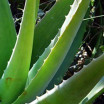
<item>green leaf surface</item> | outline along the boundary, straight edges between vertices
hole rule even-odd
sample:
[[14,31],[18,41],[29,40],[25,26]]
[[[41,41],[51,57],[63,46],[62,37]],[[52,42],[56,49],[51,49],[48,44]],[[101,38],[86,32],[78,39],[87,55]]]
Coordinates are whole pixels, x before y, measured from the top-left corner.
[[[74,0],[67,1],[65,0],[63,3],[63,0],[58,0],[54,6],[46,15],[36,27],[35,30],[35,34],[36,34],[34,38],[35,39],[34,41],[34,45],[37,44],[37,46],[33,46],[33,52],[34,50],[33,54],[32,59],[33,57],[33,61],[36,61],[34,60],[35,58],[35,53],[38,54],[41,52],[42,55],[37,57],[39,57],[39,58],[35,64],[34,64],[29,73],[28,82],[27,80],[27,85],[28,85],[33,77],[35,77],[35,76],[37,72],[40,68],[43,65],[44,61],[47,57],[51,51],[51,48],[54,46],[58,39],[58,37],[57,39],[58,35],[56,36],[55,36],[59,30],[59,29],[64,21],[65,20],[65,16],[68,12],[70,10],[70,6]],[[53,39],[54,35],[55,37],[54,39],[46,49],[45,47],[47,46],[51,40],[49,39]],[[42,35],[45,37],[41,38],[41,36]],[[36,38],[40,38],[39,40]],[[53,17],[53,19],[50,18]],[[62,10],[61,12],[59,11]],[[40,52],[39,50],[40,48]],[[42,53],[43,51],[43,55]],[[62,12],[64,13],[61,13]],[[49,28],[46,28],[47,27]],[[54,41],[56,42],[53,42]],[[37,42],[39,43],[36,43]],[[44,50],[45,49],[45,52]]]
[[53,40],[52,40],[50,44],[45,50],[42,55],[41,55],[37,61],[33,66],[29,72],[28,77],[27,83],[26,85],[27,87],[33,78],[34,78],[38,71],[44,63],[44,61],[48,56],[50,54],[51,50],[54,46],[58,40],[58,38],[60,34],[57,34]]
[[[36,97],[38,98],[33,102],[29,104],[79,104],[82,99],[91,91],[90,96],[89,98],[93,97],[93,95],[91,95],[92,92],[92,94],[96,93],[97,94],[104,86],[104,79],[102,80],[98,83],[98,82],[104,75],[104,54],[102,55],[98,58],[93,60],[89,65],[85,66],[84,67],[80,72],[77,72],[77,74],[75,74],[69,79],[65,81],[63,81],[63,83],[58,86],[55,86],[51,91],[47,91],[47,93],[40,97]],[[97,83],[97,85],[93,90],[93,88]],[[95,90],[96,87],[96,92]],[[85,102],[84,104],[86,104]],[[90,104],[89,102],[88,104]]]
[[0,79],[2,75],[4,70],[6,67],[10,57],[12,53],[12,50],[14,47],[16,39],[16,34],[15,27],[13,21],[13,20],[10,9],[9,5],[8,0],[0,0]]
[[79,104],[93,104],[93,102],[98,96],[104,92],[104,77],[101,78],[101,79],[96,85],[90,92]]
[[74,0],[57,0],[55,5],[53,6],[51,10],[47,12],[45,16],[40,22],[41,23],[38,23],[35,29],[35,30],[34,34],[35,32],[33,47],[32,55],[31,64],[31,68],[35,62],[36,62],[39,57],[40,56],[41,56],[44,51],[46,47],[48,47],[52,39],[54,39],[54,38],[58,32],[62,25],[65,19],[65,17],[68,13],[70,9],[70,5],[72,4]]
[[[65,71],[66,73],[73,60],[77,51],[78,51],[78,49],[80,46],[81,45],[84,34],[86,32],[86,28],[88,21],[83,21],[79,30],[78,31],[76,36],[69,50],[68,51],[68,52],[64,60],[59,68],[57,72],[50,83],[49,84],[47,88],[48,90],[53,88],[55,83],[57,86],[60,82],[61,84],[62,79],[63,81],[63,76],[65,75]],[[89,17],[89,9],[86,14],[85,18]]]
[[23,90],[25,86],[27,78],[30,65],[31,56],[32,52],[33,39],[34,33],[34,28],[36,20],[37,14],[37,8],[39,5],[39,0],[27,0],[26,3],[25,9],[23,17],[22,23],[19,34],[17,39],[16,44],[11,57],[6,69],[0,81],[0,98],[1,104],[11,104],[18,96]]
[[51,49],[51,52],[38,72],[35,77],[27,87],[24,91],[13,104],[22,104],[27,103],[35,99],[37,95],[40,95],[45,89],[57,71],[59,67],[64,59],[76,35],[81,24],[86,12],[88,8],[88,6],[90,2],[90,0],[77,0],[77,1],[75,0],[75,1],[72,6],[71,10],[66,18],[66,19],[62,27],[59,32],[60,36],[58,37],[58,41],[54,47],[54,48]]

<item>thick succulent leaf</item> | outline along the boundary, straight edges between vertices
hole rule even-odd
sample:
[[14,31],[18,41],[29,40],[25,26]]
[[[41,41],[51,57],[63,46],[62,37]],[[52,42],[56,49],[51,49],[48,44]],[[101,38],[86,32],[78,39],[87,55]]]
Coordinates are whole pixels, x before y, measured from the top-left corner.
[[27,103],[33,100],[38,95],[42,93],[49,83],[50,81],[53,77],[57,71],[59,67],[64,59],[71,45],[73,40],[74,40],[76,33],[77,33],[80,26],[87,10],[88,6],[90,2],[90,0],[75,0],[75,1],[72,6],[71,10],[66,18],[66,19],[62,27],[59,32],[60,36],[58,37],[59,39],[55,46],[51,50],[51,52],[38,72],[35,77],[20,96],[19,97],[13,104],[20,104]]
[[93,104],[93,102],[98,96],[104,92],[104,77],[101,78],[101,79],[96,85],[90,92],[80,103],[81,104]]
[[[33,51],[32,62],[33,60],[32,65],[36,58],[34,57],[37,56],[37,55],[35,55],[40,53],[40,51],[42,55],[39,57],[39,54],[38,57],[40,58],[37,61],[33,66],[30,71],[29,74],[27,84],[28,85],[31,80],[36,74],[37,72],[43,64],[45,59],[46,59],[50,52],[51,52],[51,48],[54,46],[58,39],[58,37],[60,34],[55,37],[53,41],[52,39],[52,42],[51,39],[56,35],[59,30],[59,29],[64,21],[65,20],[65,16],[68,12],[70,10],[70,6],[74,0],[66,1],[67,0],[62,1],[64,0],[58,0],[54,6],[46,15],[41,22],[37,25],[35,29],[35,33],[37,37],[34,37],[35,40],[34,41],[34,46]],[[51,40],[51,42],[50,44],[46,49],[44,48],[48,45]],[[45,36],[42,38],[40,38],[42,34],[43,35]],[[38,49],[37,47],[36,49],[37,46],[35,46],[36,43],[38,45]],[[38,42],[38,39],[42,39],[40,40]],[[52,21],[51,18],[51,17],[53,17]],[[45,51],[43,50],[45,49]],[[43,51],[43,55],[42,53]],[[59,11],[60,10],[62,11]],[[46,24],[47,23],[49,24]],[[46,28],[47,27],[49,28]],[[56,42],[53,42],[54,41]]]
[[56,35],[61,27],[65,19],[65,15],[67,15],[69,10],[70,10],[70,6],[73,2],[75,0],[57,0],[56,3],[49,12],[46,13],[46,15],[38,24],[35,29],[35,33],[34,31],[35,34],[33,48],[32,55],[31,64],[31,68],[35,62],[36,62],[39,57],[40,56],[41,56],[44,51],[46,47],[48,47],[51,41]]
[[9,60],[11,53],[12,55],[12,50],[14,47],[16,39],[16,34],[15,27],[13,21],[13,20],[10,9],[9,5],[8,0],[0,0],[0,77],[2,76],[3,72],[3,71],[6,67]]
[[[48,92],[44,95],[40,97],[36,97],[38,98],[33,102],[29,104],[79,104],[82,99],[87,95],[98,82],[103,76],[104,74],[104,54],[102,55],[98,58],[93,60],[90,64],[84,67],[81,71],[74,75],[69,79],[65,81],[63,81],[63,83],[58,86],[54,86],[56,87],[50,91],[46,91]],[[95,88],[103,86],[104,85],[102,82],[101,86],[96,85],[98,86]]]
[[[54,84],[59,84],[61,81],[63,77],[69,66],[72,62],[72,59],[73,61],[75,55],[78,50],[79,46],[80,47],[82,40],[83,37],[85,32],[86,32],[86,28],[88,21],[83,21],[83,23],[81,25],[80,29],[79,29],[77,34],[72,44],[70,49],[69,49],[68,53],[65,58],[63,62],[58,70],[58,72],[57,72],[52,80],[49,85],[47,89],[49,89],[53,88]],[[59,33],[51,42],[49,46],[45,49],[44,53],[40,56],[38,60],[33,66],[29,73],[28,78],[27,86],[35,76],[36,75],[38,71],[41,67],[43,64],[45,59],[47,58],[51,51],[51,47],[52,49],[56,43],[58,39],[58,35],[60,35]],[[89,14],[89,9],[88,12],[86,14],[85,18],[88,18]]]
[[[78,50],[78,49],[80,46],[81,45],[84,34],[86,32],[86,28],[88,21],[83,21],[79,30],[78,31],[78,32],[70,48],[68,51],[68,52],[64,60],[59,68],[57,72],[49,84],[47,88],[48,90],[53,88],[55,83],[57,86],[60,82],[61,84],[62,79],[63,81],[63,76],[64,76],[66,71],[67,71],[73,60],[75,55]],[[85,18],[89,17],[89,9],[86,14]]]
[[29,69],[30,65],[31,56],[32,50],[33,39],[34,33],[34,28],[36,20],[37,11],[37,7],[39,4],[39,0],[27,0],[26,3],[23,19],[21,27],[14,50],[10,60],[4,73],[0,81],[0,96],[1,104],[10,104],[14,101],[24,88],[28,74]]
[[27,83],[26,85],[27,87],[33,78],[34,78],[38,71],[44,63],[44,61],[48,56],[50,53],[52,48],[53,48],[57,41],[60,34],[57,34],[53,40],[52,40],[50,44],[45,50],[41,56],[40,56],[38,60],[33,66],[29,72],[28,77]]

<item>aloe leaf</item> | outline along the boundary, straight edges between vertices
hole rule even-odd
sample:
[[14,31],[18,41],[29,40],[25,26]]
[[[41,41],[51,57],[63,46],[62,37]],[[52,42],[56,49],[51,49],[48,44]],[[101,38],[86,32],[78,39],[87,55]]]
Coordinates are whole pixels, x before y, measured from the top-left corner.
[[[81,45],[84,34],[86,32],[86,28],[88,21],[83,21],[80,28],[79,29],[76,36],[75,37],[71,46],[70,49],[69,49],[67,54],[64,60],[59,68],[57,72],[49,84],[47,88],[48,89],[52,89],[54,86],[55,83],[56,85],[60,83],[61,83],[62,79],[63,81],[63,76],[64,76],[66,71],[67,71],[72,62],[72,60],[73,60],[75,55],[78,50],[78,49],[80,46]],[[85,18],[89,17],[89,9],[86,14]]]
[[88,8],[88,6],[90,2],[90,0],[75,0],[75,1],[72,6],[71,10],[66,18],[66,19],[62,27],[59,32],[60,36],[58,41],[54,47],[54,48],[51,49],[51,52],[38,72],[35,77],[27,87],[24,91],[13,104],[20,104],[27,103],[35,99],[37,95],[40,95],[44,90],[46,88],[50,81],[53,77],[57,71],[62,62],[66,55],[69,49],[76,34],[81,24],[86,12]]
[[11,53],[12,55],[12,50],[15,44],[16,38],[16,34],[15,27],[13,21],[13,20],[10,9],[9,5],[8,0],[0,0],[0,79],[3,73],[3,70],[6,68],[7,64],[7,63],[9,60]]
[[93,102],[98,96],[104,92],[104,77],[101,78],[101,79],[96,85],[90,92],[80,103],[81,104],[92,104]]
[[45,16],[37,25],[35,29],[35,32],[34,33],[36,34],[34,38],[33,49],[32,53],[31,66],[32,67],[35,62],[36,62],[39,57],[40,56],[41,56],[44,51],[46,47],[48,47],[51,41],[56,35],[61,27],[65,19],[65,15],[67,15],[70,9],[70,5],[72,4],[74,0],[57,0],[55,5],[53,6],[51,10],[47,12]]
[[41,56],[40,56],[38,60],[33,66],[29,72],[28,76],[27,85],[26,85],[27,87],[33,78],[34,78],[38,71],[44,63],[44,61],[48,56],[50,53],[52,48],[53,48],[57,41],[60,34],[57,34],[53,40],[52,40],[50,44],[45,50]]
[[[58,0],[54,6],[46,15],[38,25],[36,26],[35,31],[36,36],[34,38],[35,40],[34,41],[33,56],[32,55],[33,60],[32,64],[33,64],[36,55],[35,54],[39,54],[41,51],[42,56],[41,54],[41,56],[37,55],[39,56],[39,58],[35,64],[34,64],[29,73],[29,75],[27,85],[30,83],[31,79],[35,76],[37,72],[40,68],[43,65],[44,61],[47,57],[51,51],[51,49],[55,44],[58,39],[57,36],[58,38],[58,34],[46,49],[44,48],[50,43],[48,42],[51,41],[52,38],[56,35],[59,30],[59,29],[64,21],[65,20],[65,16],[68,12],[70,10],[70,6],[74,0],[66,1],[67,0],[62,1],[64,0]],[[41,35],[45,35],[44,36],[42,39],[41,37]],[[34,45],[36,44],[38,45],[38,48],[36,48],[37,46]],[[42,40],[37,41],[39,40],[37,38],[41,39]],[[44,49],[45,49],[45,52],[43,52]],[[38,50],[40,49],[40,51],[36,51]],[[53,17],[53,19],[50,18]],[[45,23],[48,22],[48,24]],[[44,47],[43,45],[44,43]],[[42,55],[42,51],[43,53]],[[49,28],[46,28],[47,27]],[[56,42],[53,42],[54,41]]]
[[58,86],[54,86],[56,87],[50,91],[46,91],[48,92],[44,95],[40,97],[36,97],[38,98],[33,102],[29,104],[79,104],[80,102],[92,89],[103,76],[104,74],[104,54],[102,55],[98,58],[93,60],[89,65],[85,66],[84,67],[81,71],[74,75],[69,79],[65,81],[63,81],[63,83]]
[[[54,84],[59,84],[61,81],[63,76],[67,70],[73,59],[78,49],[81,44],[83,36],[86,30],[86,28],[88,21],[83,21],[83,23],[82,23],[80,28],[72,44],[70,49],[69,49],[68,53],[65,58],[64,61],[58,70],[58,71],[50,83],[50,86],[49,84],[48,89],[51,88],[53,88]],[[38,71],[41,67],[43,65],[44,61],[48,56],[51,51],[51,48],[53,48],[58,39],[58,35],[60,35],[59,33],[51,42],[49,46],[45,49],[44,53],[40,56],[38,60],[33,66],[29,73],[27,85],[28,85],[35,76],[36,75]],[[85,17],[86,19],[89,15],[89,9],[88,12],[87,12]]]
[[22,91],[24,89],[26,82],[30,65],[31,56],[32,50],[33,39],[34,33],[34,28],[36,20],[37,10],[37,8],[39,4],[39,0],[27,0],[26,3],[23,19],[21,27],[14,50],[10,60],[4,73],[1,80],[0,81],[0,98],[1,104],[11,104],[17,97]]

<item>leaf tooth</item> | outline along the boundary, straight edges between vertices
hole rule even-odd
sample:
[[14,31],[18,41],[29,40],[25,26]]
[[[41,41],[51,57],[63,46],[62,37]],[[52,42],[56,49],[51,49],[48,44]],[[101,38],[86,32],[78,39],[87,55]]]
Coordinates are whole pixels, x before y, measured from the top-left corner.
[[61,29],[62,28],[58,28],[58,35],[57,33],[58,37],[60,37]]
[[49,11],[48,12],[47,10],[45,15],[47,15]]
[[86,68],[87,66],[88,65],[84,65],[83,68]]
[[[54,39],[52,39],[51,42],[52,44],[54,41]],[[45,49],[47,49],[46,47]]]
[[58,28],[59,31],[61,31],[61,28]]
[[65,19],[69,18],[67,17],[69,16],[65,16]]
[[39,100],[39,96],[36,96],[36,99]]
[[96,61],[96,58],[93,58],[92,61]]
[[63,79],[62,83],[65,83],[67,81]]
[[46,62],[47,58],[45,60],[44,58],[44,63],[43,64]]
[[70,7],[71,9],[73,5],[70,5]]
[[46,90],[47,95],[49,92],[49,90]]
[[57,89],[58,87],[58,85],[54,85],[54,88]]
[[74,75],[78,74],[78,72],[74,72]]

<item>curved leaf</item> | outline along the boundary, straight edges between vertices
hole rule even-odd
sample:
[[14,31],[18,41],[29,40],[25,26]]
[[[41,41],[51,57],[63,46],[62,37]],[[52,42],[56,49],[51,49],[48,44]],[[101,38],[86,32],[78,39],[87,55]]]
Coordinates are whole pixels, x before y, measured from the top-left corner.
[[[72,60],[73,60],[76,53],[77,52],[79,47],[80,47],[85,31],[86,33],[86,28],[88,21],[83,21],[80,28],[79,29],[75,37],[75,39],[74,39],[72,44],[69,50],[68,51],[68,52],[64,60],[59,68],[57,72],[49,84],[47,88],[48,89],[52,89],[54,86],[55,83],[56,85],[60,84],[63,79],[64,74],[65,76],[65,71],[66,73],[69,67],[72,62]],[[86,19],[89,15],[89,10],[88,10],[85,17]]]
[[90,2],[90,0],[75,0],[75,1],[72,6],[71,10],[66,18],[66,19],[60,31],[59,32],[60,36],[58,41],[54,47],[55,48],[52,48],[51,52],[38,72],[35,77],[27,87],[24,91],[19,97],[13,104],[20,104],[27,103],[35,99],[36,96],[41,94],[47,86],[57,71],[59,67],[64,59],[72,43],[81,24],[86,12],[88,8],[88,6]]
[[104,92],[104,77],[101,78],[101,79],[96,85],[90,92],[79,104],[92,104],[95,99],[101,94]]
[[49,12],[47,12],[45,17],[38,23],[35,29],[35,33],[34,31],[35,34],[33,46],[32,56],[31,63],[31,68],[35,62],[36,62],[39,57],[40,56],[41,56],[44,51],[47,46],[48,48],[48,46],[53,38],[55,37],[62,25],[65,19],[65,17],[68,13],[70,9],[70,5],[72,4],[74,0],[57,0],[56,3]]
[[[90,64],[84,67],[81,71],[74,75],[69,79],[67,81],[63,81],[63,83],[58,86],[54,86],[56,87],[50,91],[47,91],[47,93],[40,97],[36,97],[38,98],[33,102],[29,104],[79,104],[82,99],[86,96],[97,83],[101,78],[104,74],[104,54],[102,55],[98,58],[93,60]],[[102,80],[101,83],[101,86],[97,85],[96,88],[98,87],[99,89],[97,90],[101,90],[104,84],[103,82],[102,84],[102,81],[104,82],[104,80]],[[94,95],[90,96],[91,97]],[[84,104],[86,104],[85,102]]]
[[13,20],[10,9],[9,5],[8,0],[0,0],[0,79],[2,75],[4,70],[6,67],[10,57],[12,53],[12,50],[14,47],[16,39],[16,34],[15,27],[13,21]]
[[28,77],[27,83],[26,85],[27,87],[33,78],[34,78],[38,71],[44,63],[44,61],[48,56],[50,53],[52,48],[53,48],[57,41],[60,34],[57,34],[53,40],[52,40],[50,44],[45,50],[41,56],[40,56],[38,60],[33,66],[29,72]]
[[11,104],[17,97],[22,91],[24,89],[26,82],[29,69],[30,65],[31,56],[32,50],[33,39],[34,33],[34,27],[36,19],[37,11],[37,7],[39,4],[39,0],[27,0],[26,3],[23,19],[21,27],[14,50],[12,54],[11,58],[3,75],[0,81],[0,98],[1,104]]

